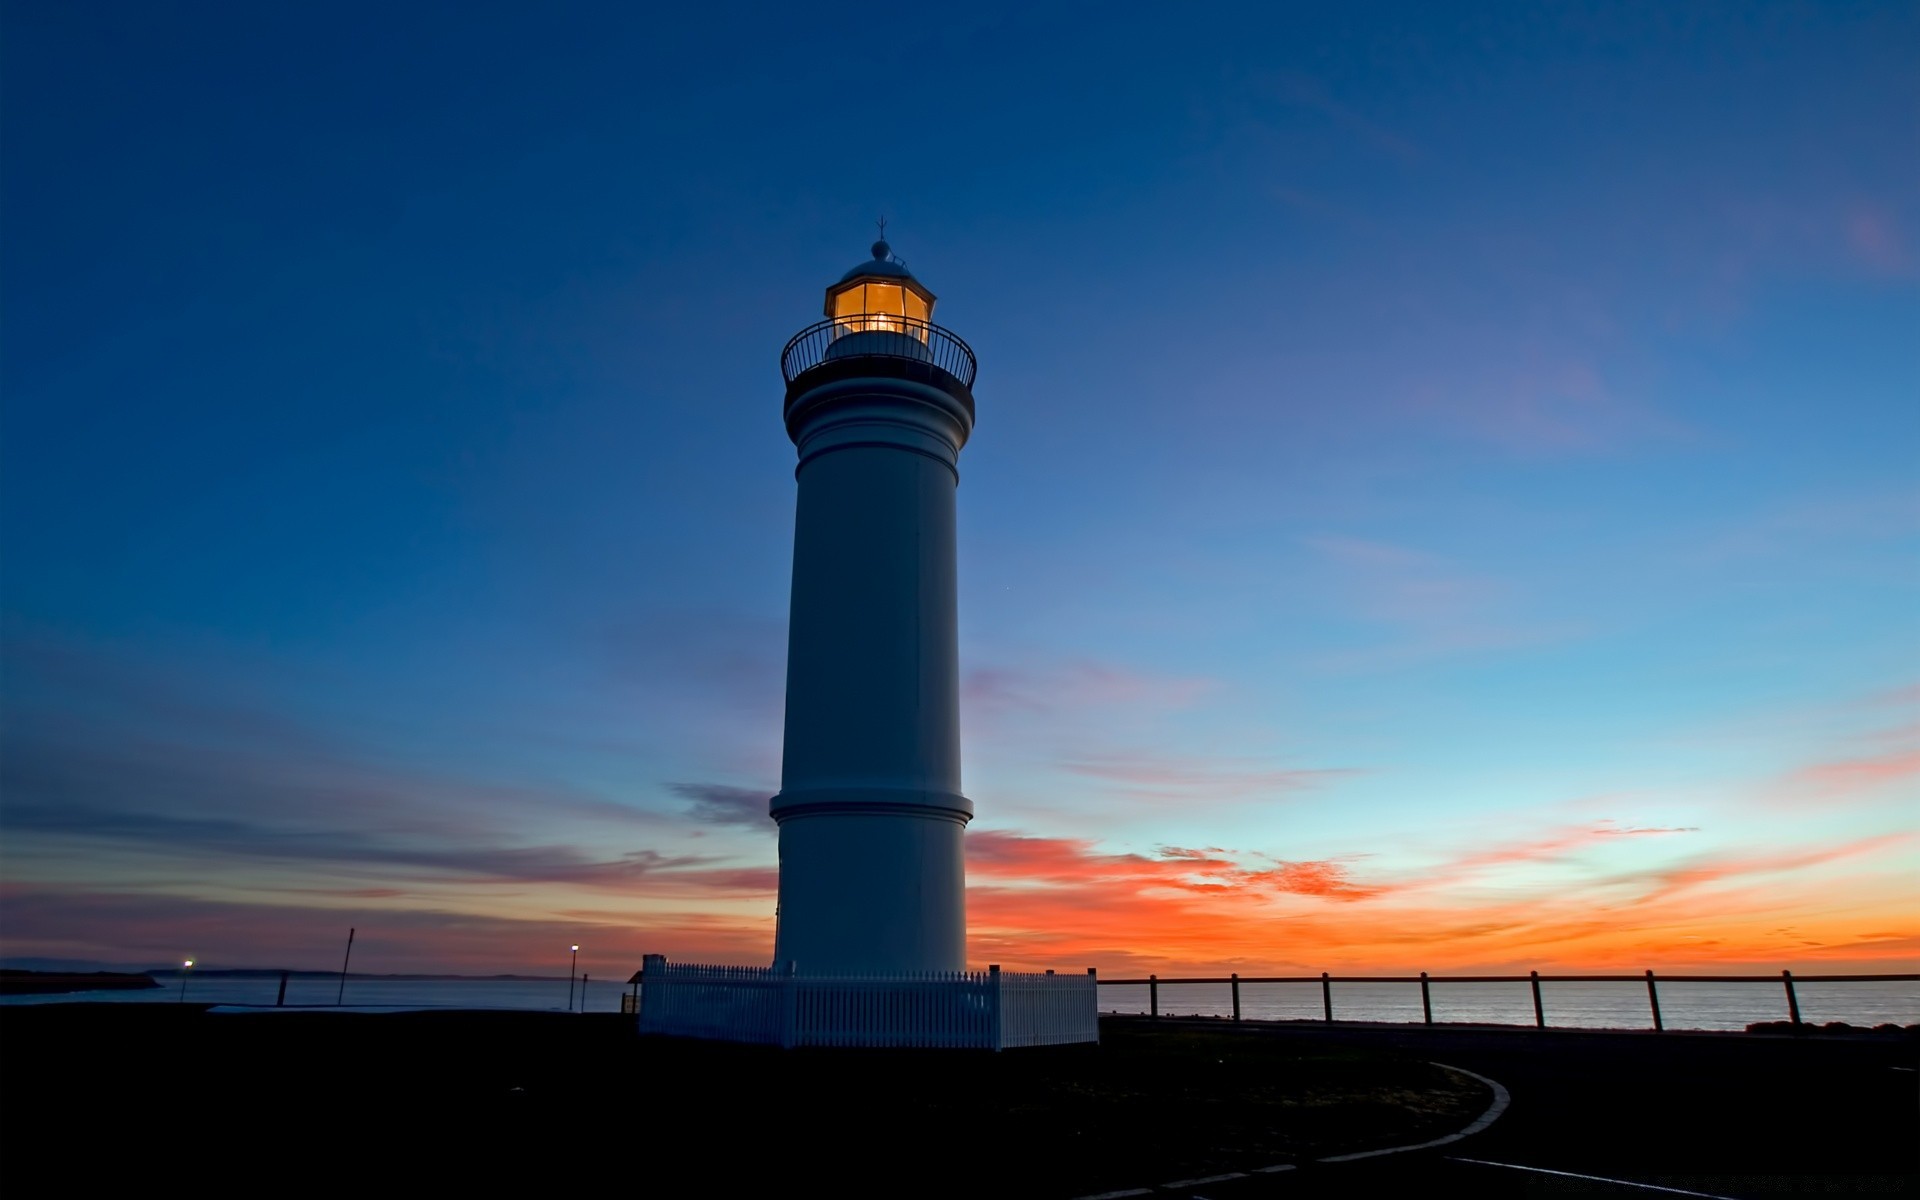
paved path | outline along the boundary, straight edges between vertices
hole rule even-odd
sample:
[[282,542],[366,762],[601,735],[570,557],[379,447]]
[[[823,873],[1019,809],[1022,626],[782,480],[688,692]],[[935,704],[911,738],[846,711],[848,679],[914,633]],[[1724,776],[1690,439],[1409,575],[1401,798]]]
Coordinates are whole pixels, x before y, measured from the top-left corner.
[[1350,1041],[1357,1045],[1398,1048],[1500,1080],[1512,1094],[1510,1108],[1487,1131],[1444,1147],[1345,1164],[1298,1164],[1295,1170],[1192,1186],[1173,1193],[1211,1200],[1275,1196],[1640,1196],[1705,1195],[1743,1200],[1790,1195],[1920,1195],[1920,1042],[1875,1038],[1776,1038],[1742,1034],[1608,1033],[1521,1029],[1425,1029],[1421,1027],[1246,1023],[1244,1035]]

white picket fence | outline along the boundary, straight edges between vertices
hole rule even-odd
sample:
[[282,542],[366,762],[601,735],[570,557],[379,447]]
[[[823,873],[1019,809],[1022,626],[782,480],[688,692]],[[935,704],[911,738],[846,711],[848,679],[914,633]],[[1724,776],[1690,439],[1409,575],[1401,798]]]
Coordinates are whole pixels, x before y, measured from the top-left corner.
[[943,1047],[1000,1049],[1098,1041],[1097,978],[1091,970],[1085,975],[1014,973],[999,970],[844,976],[810,976],[790,970],[670,963],[662,956],[648,955],[640,975],[639,1029],[647,1033],[785,1046]]

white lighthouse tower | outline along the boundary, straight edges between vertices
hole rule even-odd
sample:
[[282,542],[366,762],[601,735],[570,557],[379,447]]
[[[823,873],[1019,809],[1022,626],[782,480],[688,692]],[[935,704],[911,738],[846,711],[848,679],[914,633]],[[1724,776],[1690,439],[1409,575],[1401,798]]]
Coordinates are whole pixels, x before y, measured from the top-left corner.
[[769,806],[779,829],[780,875],[776,964],[809,976],[960,970],[965,966],[963,833],[974,807],[961,793],[957,636],[955,509],[959,455],[973,428],[975,357],[964,341],[930,322],[936,298],[882,242],[825,293],[825,319],[795,336],[782,354],[785,426],[798,452],[798,490],[790,617],[782,787]]
[[797,451],[797,492],[782,787],[769,806],[779,829],[779,902],[774,964],[770,968],[675,963],[651,953],[634,978],[640,1032],[794,1046],[893,1046],[1005,1048],[1098,1041],[1097,977],[967,968],[963,835],[974,809],[961,791],[955,537],[958,457],[973,428],[975,356],[962,340],[930,322],[935,298],[882,243],[826,292],[825,319],[797,334],[783,350],[784,422]]

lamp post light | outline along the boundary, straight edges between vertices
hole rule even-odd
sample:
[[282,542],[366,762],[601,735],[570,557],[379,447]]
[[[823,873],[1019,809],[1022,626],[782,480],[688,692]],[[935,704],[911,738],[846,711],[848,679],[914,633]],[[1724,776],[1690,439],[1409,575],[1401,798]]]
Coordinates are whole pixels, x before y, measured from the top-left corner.
[[181,975],[181,986],[177,1003],[184,1002],[190,972],[194,965],[194,960],[190,958],[183,960]]
[[570,963],[568,1012],[573,1011],[574,999],[575,971],[577,967],[577,957],[580,946],[575,944],[571,946],[572,957]]

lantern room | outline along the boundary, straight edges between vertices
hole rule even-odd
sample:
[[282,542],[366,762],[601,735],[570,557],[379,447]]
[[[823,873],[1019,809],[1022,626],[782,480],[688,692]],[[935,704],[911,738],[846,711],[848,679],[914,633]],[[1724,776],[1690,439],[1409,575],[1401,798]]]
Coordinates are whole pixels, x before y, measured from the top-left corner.
[[909,333],[924,344],[928,339],[927,325],[936,297],[909,272],[905,264],[893,258],[888,244],[883,239],[872,246],[873,259],[852,268],[826,292],[825,315],[833,320],[835,338],[852,333],[875,332]]

